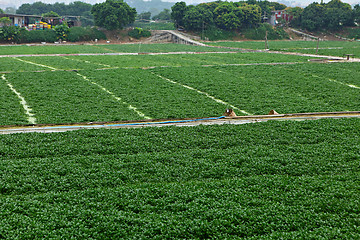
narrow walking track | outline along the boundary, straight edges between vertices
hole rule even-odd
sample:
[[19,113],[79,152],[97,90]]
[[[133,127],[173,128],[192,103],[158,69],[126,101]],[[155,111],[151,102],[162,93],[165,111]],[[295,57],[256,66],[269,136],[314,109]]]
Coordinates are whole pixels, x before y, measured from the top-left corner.
[[132,121],[122,122],[92,123],[65,124],[53,125],[16,126],[0,126],[0,134],[28,133],[32,132],[47,133],[71,131],[83,129],[106,129],[129,128],[152,127],[175,126],[181,127],[184,126],[212,125],[235,124],[241,124],[261,122],[272,121],[278,121],[290,120],[294,121],[315,120],[329,118],[360,118],[360,111],[354,111],[352,112],[328,112],[306,113],[285,114],[271,115],[257,115],[247,116],[227,117],[223,116],[210,118],[190,119],[155,120]]

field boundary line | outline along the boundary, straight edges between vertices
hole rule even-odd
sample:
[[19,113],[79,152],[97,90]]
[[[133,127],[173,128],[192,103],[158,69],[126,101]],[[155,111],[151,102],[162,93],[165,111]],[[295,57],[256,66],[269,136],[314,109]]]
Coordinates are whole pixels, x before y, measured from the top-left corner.
[[53,70],[59,70],[59,69],[45,65],[32,62],[20,59],[16,57],[13,58],[19,61],[35,65],[43,67],[45,67],[49,68]]
[[115,94],[104,87],[96,82],[92,81],[85,76],[79,73],[76,73],[77,75],[81,77],[85,80],[98,87],[110,95],[115,99],[123,104],[128,106],[128,109],[133,111],[137,113],[139,116],[144,118],[145,119],[151,119],[151,117],[146,116],[146,115],[138,110],[137,109],[137,108],[126,102],[122,100],[123,99],[119,97],[115,95]]
[[[145,118],[146,119],[152,119],[143,113],[137,110],[137,108],[128,103],[124,101],[119,97],[118,97],[113,93],[99,84],[95,82],[90,80],[85,76],[76,72],[76,74],[92,84],[95,85],[109,94],[118,101],[125,105],[127,105],[129,110],[131,110],[135,112],[141,117]],[[28,61],[20,60],[27,63],[36,65],[40,65],[44,67],[47,67],[54,70],[60,70],[50,66],[44,65],[39,64]]]
[[240,109],[235,106],[220,99],[218,99],[211,95],[207,93],[194,88],[187,85],[182,84],[167,78],[153,72],[152,73],[162,79],[174,84],[179,85],[183,87],[196,92],[200,94],[204,95],[209,98],[213,100],[218,103],[228,106],[239,111],[244,114],[248,115],[252,115],[252,114]]
[[61,56],[59,57],[65,58],[65,59],[79,62],[83,62],[96,65],[102,66],[109,67],[111,68],[112,66],[105,64],[97,63],[93,63],[89,61],[85,60],[81,60],[77,59],[69,58],[65,56]]
[[1,78],[3,79],[11,90],[11,91],[15,93],[20,100],[20,104],[21,104],[25,111],[25,114],[28,116],[27,119],[30,124],[36,124],[36,121],[35,114],[31,113],[33,111],[27,103],[24,97],[22,96],[21,95],[7,79],[6,80],[5,74],[2,74]]
[[325,77],[322,77],[315,74],[312,74],[313,77],[320,78],[324,78],[331,82],[333,82],[343,85],[353,88],[360,89],[360,87],[355,85],[349,84],[333,79]]

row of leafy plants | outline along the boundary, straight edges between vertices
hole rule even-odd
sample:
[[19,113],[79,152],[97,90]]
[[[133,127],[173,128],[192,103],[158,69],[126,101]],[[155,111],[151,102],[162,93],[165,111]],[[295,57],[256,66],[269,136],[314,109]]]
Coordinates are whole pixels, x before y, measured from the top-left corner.
[[24,43],[43,42],[55,42],[61,40],[66,40],[71,42],[82,41],[88,41],[98,39],[106,39],[106,35],[102,32],[95,28],[85,27],[87,28],[79,27],[75,27],[69,28],[67,25],[64,24],[55,26],[53,29],[39,30],[35,30],[29,31],[24,28],[21,28],[17,26],[3,26],[0,30],[0,42]]
[[26,134],[0,135],[0,234],[3,239],[77,238],[84,239],[264,239],[359,239],[359,176],[360,118],[348,119],[326,119],[314,121],[288,122],[274,122],[234,125],[101,130],[86,130],[47,134],[38,133]]

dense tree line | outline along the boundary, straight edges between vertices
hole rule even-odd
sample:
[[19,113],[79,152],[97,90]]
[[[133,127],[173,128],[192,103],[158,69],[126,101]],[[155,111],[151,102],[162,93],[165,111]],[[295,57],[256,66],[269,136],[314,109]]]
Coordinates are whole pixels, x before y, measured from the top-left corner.
[[189,30],[197,30],[215,27],[226,30],[231,30],[258,26],[267,16],[270,17],[272,10],[282,10],[286,8],[286,5],[275,2],[251,0],[247,1],[235,2],[225,2],[219,1],[207,3],[203,3],[195,6],[191,5],[187,6],[185,2],[177,2],[172,8],[171,16],[175,23],[176,27],[183,27]]
[[104,27],[109,30],[121,29],[125,26],[134,22],[137,13],[135,8],[130,7],[129,5],[122,0],[106,0],[105,2],[96,4],[92,7],[91,12],[94,16],[96,26]]
[[292,20],[290,24],[293,26],[300,27],[311,31],[320,29],[337,30],[345,26],[355,26],[356,23],[360,24],[360,5],[357,5],[352,9],[350,5],[339,0],[332,0],[328,3],[319,3],[315,2],[303,9],[299,7],[290,8],[283,4],[275,2],[252,0],[237,2],[225,2],[219,1],[207,3],[203,3],[195,6],[191,5],[187,6],[185,2],[177,2],[172,8],[171,18],[172,18],[176,27],[182,27],[188,30],[202,30],[214,27],[221,29],[228,30],[240,29],[244,28],[255,27],[270,17],[273,10],[286,10],[288,14],[292,16]]
[[40,2],[36,2],[32,4],[27,3],[23,4],[17,9],[16,13],[18,14],[37,15],[41,15],[45,13],[53,11],[54,12],[55,12],[61,16],[84,16],[89,14],[93,5],[79,1],[76,1],[66,5],[65,3],[61,3],[57,2],[53,4],[48,4]]
[[333,30],[337,30],[345,26],[355,26],[355,22],[360,23],[360,8],[357,4],[353,10],[350,5],[351,4],[344,3],[339,0],[333,0],[328,3],[319,3],[315,2],[307,6],[303,11],[300,16],[300,21],[292,23],[294,24],[311,31],[324,29]]

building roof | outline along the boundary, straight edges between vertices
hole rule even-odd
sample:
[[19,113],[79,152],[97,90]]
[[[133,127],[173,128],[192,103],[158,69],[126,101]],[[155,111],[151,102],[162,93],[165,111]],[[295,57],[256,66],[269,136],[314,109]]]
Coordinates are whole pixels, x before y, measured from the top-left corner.
[[2,13],[4,14],[0,14],[0,17],[28,17],[41,18],[41,16],[37,15],[33,15],[17,14],[12,14]]

